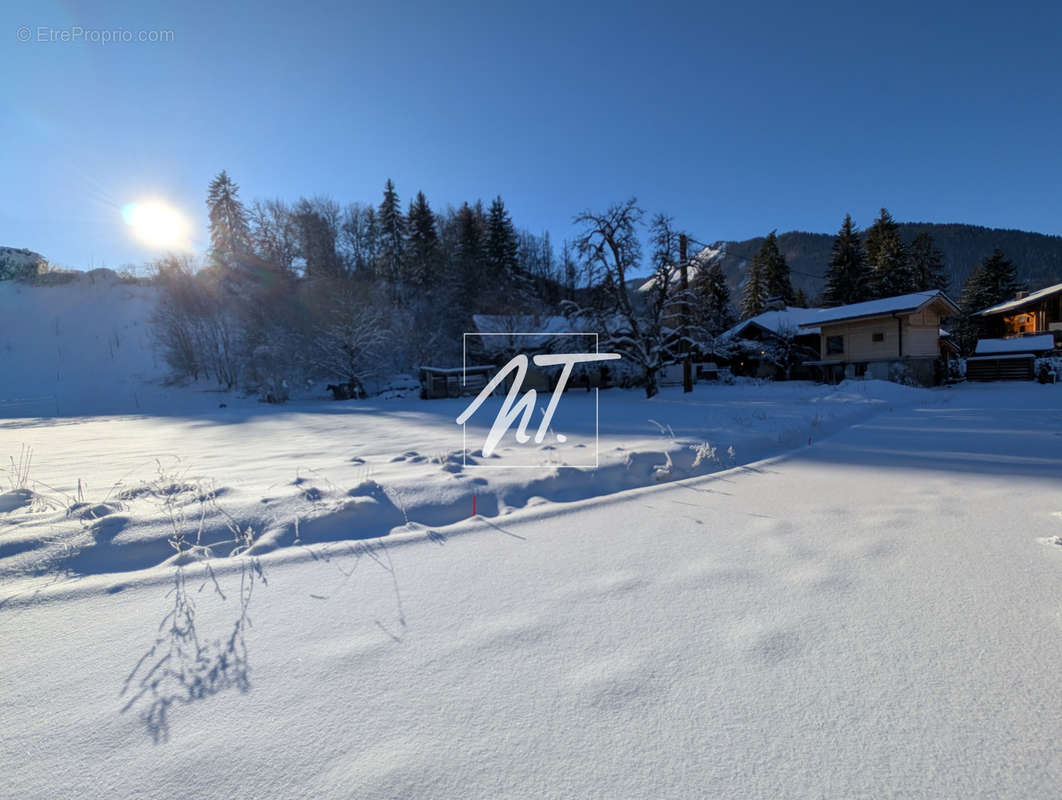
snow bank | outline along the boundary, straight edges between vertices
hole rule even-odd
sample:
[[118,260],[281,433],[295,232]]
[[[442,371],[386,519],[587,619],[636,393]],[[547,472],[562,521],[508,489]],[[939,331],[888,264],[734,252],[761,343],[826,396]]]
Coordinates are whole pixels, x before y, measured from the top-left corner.
[[[501,403],[493,397],[464,430],[454,423],[468,399],[293,403],[283,407],[250,404],[188,414],[88,418],[77,421],[14,420],[0,424],[0,463],[28,448],[33,454],[26,488],[35,492],[32,504],[11,497],[0,524],[8,548],[0,558],[0,580],[21,580],[43,575],[117,572],[152,568],[173,557],[175,528],[184,532],[184,541],[216,556],[229,555],[235,546],[234,528],[253,531],[252,554],[317,542],[371,539],[417,528],[440,528],[472,516],[498,517],[527,506],[566,502],[707,474],[808,444],[878,412],[916,402],[934,402],[935,393],[878,381],[850,382],[835,388],[812,384],[745,381],[732,386],[700,383],[690,396],[671,388],[649,401],[638,391],[570,392],[564,396],[544,441],[518,444],[511,429],[494,456],[485,459],[479,451]],[[548,397],[540,397],[534,423],[541,419]]]

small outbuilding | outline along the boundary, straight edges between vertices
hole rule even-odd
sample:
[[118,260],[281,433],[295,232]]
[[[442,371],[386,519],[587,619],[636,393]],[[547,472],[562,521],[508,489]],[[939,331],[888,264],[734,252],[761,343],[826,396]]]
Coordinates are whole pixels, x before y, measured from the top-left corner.
[[497,371],[497,367],[490,365],[477,365],[473,366],[444,368],[440,367],[426,366],[419,368],[419,375],[422,399],[454,398],[462,396],[477,395],[487,384]]
[[1036,377],[1035,372],[1036,359],[1052,351],[1055,345],[1054,335],[1048,333],[1011,338],[980,339],[977,344],[975,354],[966,360],[966,378],[972,381],[1016,380],[1032,380]]

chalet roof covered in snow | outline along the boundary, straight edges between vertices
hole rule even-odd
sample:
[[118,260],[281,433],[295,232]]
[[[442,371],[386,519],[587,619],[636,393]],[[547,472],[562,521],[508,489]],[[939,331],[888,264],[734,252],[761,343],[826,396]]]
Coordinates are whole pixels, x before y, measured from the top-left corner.
[[914,312],[934,302],[943,302],[952,313],[957,313],[959,309],[952,300],[941,291],[931,290],[830,308],[816,310],[816,315],[808,321],[801,323],[802,328],[829,323],[833,323],[858,319]]
[[805,335],[819,333],[818,327],[801,327],[806,323],[814,324],[815,316],[823,309],[809,309],[793,307],[788,307],[784,309],[768,311],[742,321],[717,337],[721,340],[746,337],[749,326],[758,326],[775,334],[780,335],[789,330]]
[[1053,334],[1047,334],[1007,339],[982,339],[978,341],[975,352],[978,356],[999,354],[1022,353],[1033,353],[1046,351],[1054,349],[1054,341]]
[[985,316],[1015,311],[1028,305],[1032,305],[1047,297],[1057,293],[1062,293],[1062,283],[1046,287],[1021,298],[1016,298],[987,308],[976,313],[977,316]]

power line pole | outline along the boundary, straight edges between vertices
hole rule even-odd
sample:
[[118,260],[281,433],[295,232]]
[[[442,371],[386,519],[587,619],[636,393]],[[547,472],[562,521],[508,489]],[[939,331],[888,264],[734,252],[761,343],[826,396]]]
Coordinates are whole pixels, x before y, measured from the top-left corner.
[[681,280],[681,289],[683,296],[681,307],[681,329],[683,338],[682,349],[684,354],[683,365],[683,387],[684,393],[692,393],[693,386],[691,357],[688,339],[688,298],[687,294],[689,286],[688,277],[688,261],[687,257],[688,245],[688,236],[682,232],[679,237]]

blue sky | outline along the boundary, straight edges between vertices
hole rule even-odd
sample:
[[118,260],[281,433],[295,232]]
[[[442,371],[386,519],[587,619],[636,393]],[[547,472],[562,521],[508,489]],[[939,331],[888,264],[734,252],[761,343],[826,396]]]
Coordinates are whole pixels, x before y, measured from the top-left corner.
[[[65,266],[140,264],[158,255],[133,240],[119,213],[123,204],[148,196],[164,198],[193,218],[198,247],[206,245],[204,194],[210,178],[224,167],[240,185],[243,199],[327,194],[342,202],[378,202],[385,179],[394,178],[403,201],[422,189],[435,207],[502,194],[518,225],[562,239],[573,235],[572,214],[635,195],[648,211],[666,211],[700,240],[743,239],[775,229],[834,232],[847,211],[866,226],[883,204],[900,220],[957,221],[1062,234],[1062,59],[1060,6],[1010,4],[994,11],[957,3],[877,4],[714,3],[646,4],[513,3],[303,2],[275,10],[265,3],[149,4],[43,0],[5,5],[0,40],[0,143],[0,244],[34,249]],[[39,28],[61,32],[72,28],[174,31],[169,43],[36,42]],[[21,26],[31,29],[31,42],[17,41]]]

